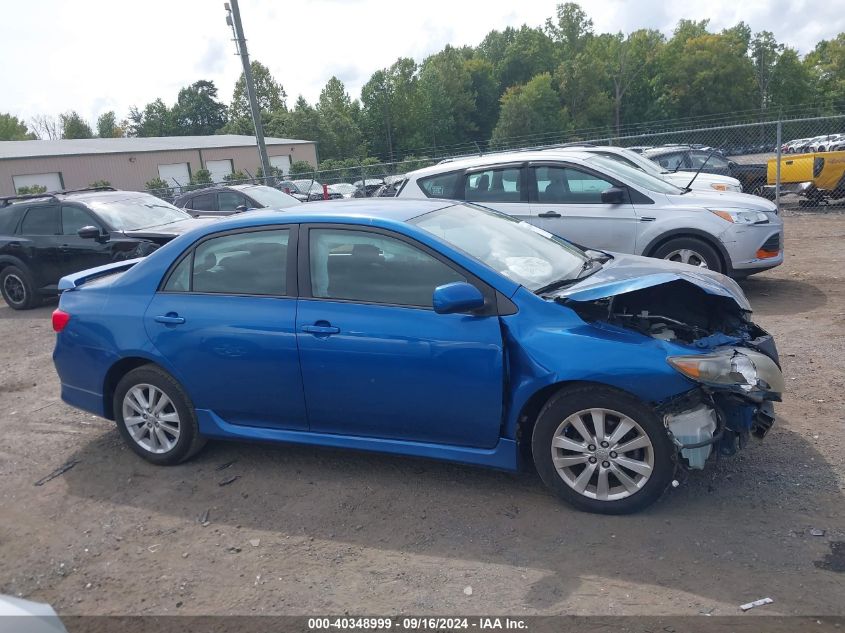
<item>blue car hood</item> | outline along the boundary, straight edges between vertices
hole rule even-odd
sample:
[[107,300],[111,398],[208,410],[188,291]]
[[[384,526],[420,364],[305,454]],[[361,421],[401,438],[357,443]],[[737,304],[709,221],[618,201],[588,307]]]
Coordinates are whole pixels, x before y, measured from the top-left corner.
[[581,282],[552,293],[554,297],[566,298],[575,301],[591,301],[627,293],[677,281],[684,281],[692,284],[709,294],[728,298],[734,300],[740,309],[751,312],[750,303],[737,283],[724,275],[705,269],[670,261],[625,254],[609,253],[614,258],[603,265],[602,269],[586,278]]

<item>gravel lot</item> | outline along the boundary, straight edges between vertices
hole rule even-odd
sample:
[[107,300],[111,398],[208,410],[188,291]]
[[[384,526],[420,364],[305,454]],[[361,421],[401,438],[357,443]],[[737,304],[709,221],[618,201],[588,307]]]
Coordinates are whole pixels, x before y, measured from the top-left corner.
[[[58,385],[51,361],[50,306],[24,313],[0,309],[0,592],[51,603],[62,614],[323,614],[328,613],[509,614],[738,614],[738,604],[769,596],[775,601],[748,614],[845,614],[844,442],[845,357],[845,214],[803,214],[786,217],[786,264],[743,282],[761,325],[777,335],[788,387],[775,427],[763,443],[754,442],[740,455],[692,476],[645,513],[627,517],[600,517],[571,510],[549,495],[534,473],[510,474],[414,459],[310,448],[213,443],[194,461],[170,469],[148,465],[125,448],[112,424],[68,408],[58,400]],[[80,461],[73,469],[37,488],[33,483],[72,458]]]

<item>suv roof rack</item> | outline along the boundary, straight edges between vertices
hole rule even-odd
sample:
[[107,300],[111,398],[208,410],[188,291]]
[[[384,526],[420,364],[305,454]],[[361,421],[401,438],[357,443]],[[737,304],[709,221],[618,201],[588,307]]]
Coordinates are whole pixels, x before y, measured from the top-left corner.
[[58,199],[57,196],[78,193],[104,191],[119,191],[115,188],[110,186],[98,186],[96,187],[91,187],[63,190],[54,192],[50,192],[26,194],[18,194],[7,196],[0,196],[0,208],[8,206],[15,202],[24,200],[45,199]]

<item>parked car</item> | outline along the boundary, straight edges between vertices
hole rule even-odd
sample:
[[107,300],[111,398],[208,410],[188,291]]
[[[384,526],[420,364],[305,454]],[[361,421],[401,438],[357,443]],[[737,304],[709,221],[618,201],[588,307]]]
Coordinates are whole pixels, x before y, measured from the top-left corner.
[[306,201],[310,201],[323,200],[323,185],[320,183],[312,179],[300,179],[292,181],[299,191],[307,196]]
[[102,188],[31,195],[0,197],[0,290],[7,305],[16,310],[29,309],[41,305],[43,299],[58,295],[58,282],[62,276],[91,267],[145,256],[177,235],[202,223],[178,208],[150,194]]
[[611,159],[571,147],[552,150],[504,152],[449,161],[407,174],[408,181],[399,193],[399,198],[443,198],[473,201],[506,213],[583,246],[678,261],[718,271],[739,278],[776,266],[783,262],[782,222],[772,201],[742,193],[685,191],[661,179]]
[[382,178],[373,178],[371,179],[367,179],[363,185],[361,180],[356,181],[352,184],[357,187],[357,191],[354,195],[355,198],[371,197],[386,183]]
[[691,173],[678,171],[669,171],[661,167],[656,163],[626,148],[611,146],[584,145],[578,147],[579,151],[605,156],[610,159],[618,161],[662,179],[683,189],[689,186],[694,190],[742,192],[741,182],[734,178],[717,174],[702,173],[693,180]]
[[528,224],[480,206],[437,200],[373,199],[315,203],[294,214],[257,213],[234,216],[180,237],[143,260],[115,264],[67,276],[52,325],[58,334],[53,356],[65,403],[114,421],[130,449],[153,464],[176,464],[193,456],[209,438],[275,441],[397,453],[516,470],[527,454],[549,489],[578,508],[607,514],[641,510],[659,497],[680,468],[704,468],[710,455],[733,455],[751,435],[763,437],[774,422],[772,401],[779,400],[783,385],[774,339],[750,320],[750,305],[737,284],[719,273],[639,257],[584,250]]
[[328,186],[331,193],[339,194],[339,197],[346,198],[350,198],[354,197],[357,187],[350,183],[337,183]]
[[838,141],[844,136],[839,134],[832,134],[828,135],[819,136],[807,145],[807,151],[810,153],[815,153],[828,151],[838,144]]
[[645,151],[643,155],[658,164],[667,171],[676,171],[694,172],[701,168],[702,173],[719,174],[732,177],[741,183],[743,192],[760,196],[764,195],[764,188],[766,184],[766,164],[743,164],[730,160],[719,153],[713,154],[709,151],[680,146],[655,149]]
[[782,147],[782,153],[796,153],[800,147],[807,143],[810,139],[806,138],[802,138],[800,139],[795,139],[788,142]]
[[305,181],[309,183],[305,190],[301,190],[294,181],[287,180],[283,180],[278,183],[277,188],[286,193],[292,196],[301,202],[308,202],[308,192],[310,188],[310,182],[312,181]]
[[271,208],[277,210],[287,209],[300,204],[299,200],[288,194],[266,185],[242,184],[238,185],[216,186],[201,189],[180,195],[174,201],[175,206],[185,209],[193,215],[203,215],[207,216],[218,215],[223,216],[258,208]]

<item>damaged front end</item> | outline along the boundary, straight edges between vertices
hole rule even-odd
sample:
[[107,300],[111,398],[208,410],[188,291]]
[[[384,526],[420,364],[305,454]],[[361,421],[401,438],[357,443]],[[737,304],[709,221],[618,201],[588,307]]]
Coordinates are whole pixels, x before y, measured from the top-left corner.
[[[574,287],[556,296],[555,300],[573,309],[582,319],[599,327],[613,326],[635,331],[668,344],[667,362],[676,370],[697,384],[696,388],[658,405],[657,410],[662,417],[668,433],[678,447],[682,464],[693,469],[701,469],[712,455],[733,455],[753,435],[762,439],[774,423],[773,401],[780,401],[784,385],[774,338],[750,320],[750,304],[734,281],[709,272],[675,270],[637,278],[633,284],[627,284],[617,276],[604,284],[595,279],[588,289]],[[612,288],[615,294],[602,296]]]

